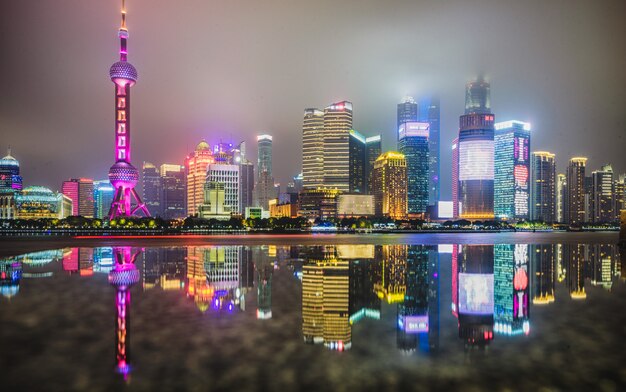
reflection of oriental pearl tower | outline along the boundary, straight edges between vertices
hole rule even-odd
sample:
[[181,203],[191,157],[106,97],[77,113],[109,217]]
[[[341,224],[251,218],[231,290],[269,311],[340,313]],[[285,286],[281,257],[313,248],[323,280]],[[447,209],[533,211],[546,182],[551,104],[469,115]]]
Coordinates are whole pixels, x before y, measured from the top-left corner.
[[116,330],[116,369],[126,380],[130,372],[129,355],[130,304],[131,300],[130,287],[140,280],[140,274],[135,265],[135,261],[140,252],[132,253],[130,247],[113,248],[115,262],[115,266],[110,272],[108,278],[110,284],[116,288],[116,322],[115,326]]
[[[109,179],[115,190],[114,198],[109,213],[109,218],[134,216],[140,209],[146,216],[150,216],[148,210],[141,200],[135,189],[138,179],[138,170],[131,164],[130,131],[130,87],[134,85],[137,80],[138,75],[134,66],[127,61],[127,46],[128,32],[126,26],[126,13],[124,0],[122,0],[122,20],[118,35],[120,39],[120,60],[112,65],[110,69],[110,78],[115,84],[115,164],[109,169]],[[135,199],[137,205],[133,208],[131,197]]]

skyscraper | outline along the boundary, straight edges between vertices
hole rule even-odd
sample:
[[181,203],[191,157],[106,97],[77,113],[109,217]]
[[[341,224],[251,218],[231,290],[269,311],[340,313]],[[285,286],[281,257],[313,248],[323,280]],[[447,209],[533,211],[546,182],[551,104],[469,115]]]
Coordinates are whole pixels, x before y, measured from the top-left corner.
[[585,169],[587,158],[583,157],[575,157],[570,160],[567,173],[566,211],[565,215],[566,223],[573,225],[579,225],[585,222],[585,193],[584,189]]
[[382,153],[381,135],[374,135],[376,136],[366,137],[366,155],[364,177],[365,175],[365,192],[371,194],[372,192],[371,183],[372,185],[372,175],[374,164],[376,160]]
[[[109,218],[134,216],[139,210],[149,217],[149,213],[135,189],[139,175],[137,170],[131,163],[130,92],[131,87],[136,83],[138,76],[137,71],[133,65],[127,61],[127,49],[128,31],[126,27],[126,12],[124,0],[122,0],[121,21],[121,26],[118,32],[118,36],[120,40],[120,60],[112,65],[110,69],[110,79],[115,83],[115,164],[109,169],[109,179],[116,191],[109,213]],[[135,200],[136,206],[132,207],[133,199]]]
[[419,111],[419,122],[427,122],[429,125],[429,137],[428,141],[429,145],[429,196],[428,194],[429,205],[436,205],[440,198],[440,105],[438,97],[420,98]]
[[614,188],[615,196],[615,209],[616,219],[619,220],[621,210],[626,210],[626,174],[622,174],[617,176],[615,180]]
[[253,206],[254,202],[253,200],[254,196],[254,186],[255,182],[254,173],[254,164],[243,157],[239,163],[239,199],[241,207],[241,212],[245,211],[245,208]]
[[[405,96],[401,102],[397,106],[397,123],[396,130],[399,130],[400,126],[405,123],[410,122],[419,122],[418,111],[418,105],[413,97],[409,96]],[[399,133],[397,136],[399,141]]]
[[20,168],[19,163],[11,154],[10,148],[6,156],[0,160],[0,192],[7,191],[13,192],[22,190],[22,178],[20,175]]
[[425,122],[409,122],[400,125],[398,132],[398,150],[406,157],[408,210],[409,215],[423,215],[426,211],[428,205],[429,189],[429,138],[430,134],[429,129],[429,123]]
[[161,187],[161,177],[158,170],[155,165],[149,162],[143,162],[142,171],[142,188],[143,190],[142,194],[144,202],[149,211],[152,216],[161,216],[162,214],[160,201]]
[[495,116],[490,113],[489,83],[480,79],[475,82],[468,83],[466,87],[466,104],[465,115],[460,116],[460,126],[458,147],[459,161],[459,201],[462,210],[459,215],[465,219],[494,219],[494,126]]
[[171,164],[164,164],[160,166],[160,177],[161,187],[160,200],[162,217],[166,219],[180,219],[187,217],[185,206],[186,197],[185,176],[184,166]]
[[365,173],[364,173],[366,166],[366,141],[365,137],[355,130],[350,130],[349,135],[349,192],[354,193],[365,193]]
[[349,134],[352,129],[352,118],[353,110],[352,103],[347,101],[341,101],[327,106],[324,111],[323,150],[323,174],[324,180],[323,185],[328,188],[334,188],[345,192],[349,191],[350,186],[349,147]]
[[604,165],[601,169],[592,172],[592,199],[593,223],[609,223],[616,220],[615,207],[613,171],[611,165]]
[[93,196],[94,190],[94,184],[92,179],[81,178],[79,179],[71,179],[63,182],[62,187],[62,193],[67,196],[72,200],[72,215],[78,215],[89,218],[94,218],[94,200]]
[[261,135],[257,137],[258,149],[258,176],[255,189],[256,195],[257,206],[261,207],[265,210],[269,210],[269,200],[276,198],[276,193],[274,187],[274,179],[272,175],[272,136],[268,135]]
[[193,153],[186,158],[185,164],[187,176],[187,214],[191,216],[197,214],[197,207],[204,202],[204,185],[206,181],[206,174],[208,165],[215,162],[213,154],[209,145],[206,141],[202,140],[196,147]]
[[215,182],[224,184],[224,209],[236,214],[242,213],[239,198],[239,165],[224,163],[213,163],[208,166],[206,173],[206,182]]
[[556,205],[557,215],[557,221],[562,223],[566,221],[566,215],[567,207],[566,209],[567,195],[567,179],[565,174],[559,173],[557,176],[556,193],[557,207]]
[[494,184],[494,213],[496,218],[503,220],[528,220],[530,216],[529,202],[530,194],[530,136],[531,124],[515,120],[495,124]]
[[306,189],[314,189],[323,186],[324,166],[323,162],[324,136],[324,112],[317,109],[311,108],[305,110],[303,124],[303,147],[302,154],[303,160],[302,165],[303,173],[303,187]]
[[103,219],[109,217],[107,215],[115,193],[115,191],[108,179],[106,180],[93,181],[93,189],[94,211],[94,217],[99,219]]
[[453,217],[458,218],[460,213],[459,196],[459,155],[458,142],[459,138],[457,136],[452,143],[452,190],[453,212]]
[[543,151],[537,151],[532,153],[531,182],[531,219],[551,223],[557,221],[556,190],[556,171],[555,154]]
[[403,154],[396,152],[386,152],[379,157],[374,164],[373,179],[373,188],[375,200],[375,214],[379,216],[387,216],[393,219],[406,219],[408,206],[407,201],[407,161]]

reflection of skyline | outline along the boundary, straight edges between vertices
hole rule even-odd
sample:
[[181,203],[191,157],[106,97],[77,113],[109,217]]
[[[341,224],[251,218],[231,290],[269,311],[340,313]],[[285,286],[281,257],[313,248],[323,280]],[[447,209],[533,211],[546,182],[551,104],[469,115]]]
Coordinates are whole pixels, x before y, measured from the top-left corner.
[[529,277],[528,264],[529,260],[528,245],[524,244],[509,245],[503,244],[494,245],[494,329],[497,334],[508,335],[514,335],[523,333],[528,334],[530,326],[529,321]]

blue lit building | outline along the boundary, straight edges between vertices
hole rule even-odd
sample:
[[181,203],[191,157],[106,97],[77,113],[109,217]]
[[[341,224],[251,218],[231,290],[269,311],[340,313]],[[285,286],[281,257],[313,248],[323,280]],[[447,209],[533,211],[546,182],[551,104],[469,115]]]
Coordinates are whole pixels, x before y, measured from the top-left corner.
[[513,120],[495,124],[495,148],[494,163],[495,167],[494,180],[494,214],[497,219],[506,220],[530,220],[530,136],[531,124]]
[[407,164],[407,183],[408,211],[409,216],[424,214],[429,203],[429,127],[429,123],[417,122],[408,122],[400,125],[398,132],[399,137],[398,146],[398,150],[405,156]]
[[529,264],[528,244],[495,244],[494,249],[494,330],[496,334],[508,335],[529,334]]
[[20,170],[19,163],[11,154],[9,149],[8,154],[0,160],[0,192],[5,191],[9,191],[16,192],[22,190],[22,178],[20,175]]
[[99,219],[103,219],[108,217],[108,213],[115,194],[115,190],[108,179],[106,180],[94,181],[93,186],[94,212],[94,217]]
[[420,98],[419,107],[419,122],[428,122],[430,131],[429,138],[429,205],[435,205],[440,198],[440,105],[438,97]]

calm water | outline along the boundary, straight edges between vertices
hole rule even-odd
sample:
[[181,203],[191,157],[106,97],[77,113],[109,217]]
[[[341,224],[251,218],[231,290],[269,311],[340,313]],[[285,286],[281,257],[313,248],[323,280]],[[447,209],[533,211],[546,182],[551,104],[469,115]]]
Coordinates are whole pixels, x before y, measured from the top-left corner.
[[384,390],[445,389],[534,390],[542,386],[555,390],[621,390],[626,385],[624,256],[614,244],[563,244],[431,245],[333,245],[315,246],[243,245],[160,247],[89,247],[42,251],[0,260],[2,298],[0,302],[0,373],[5,390],[107,390],[123,388],[142,390],[217,390],[232,389],[255,390]]

